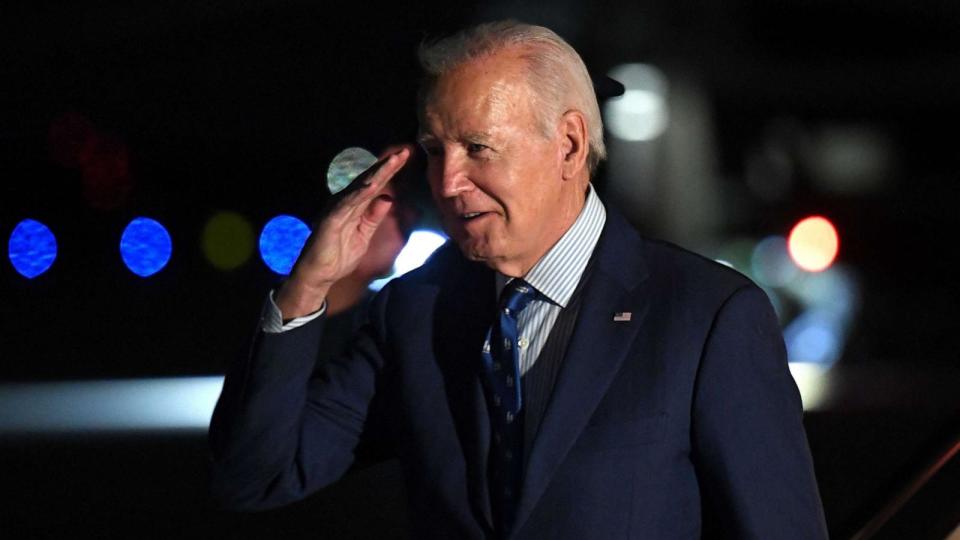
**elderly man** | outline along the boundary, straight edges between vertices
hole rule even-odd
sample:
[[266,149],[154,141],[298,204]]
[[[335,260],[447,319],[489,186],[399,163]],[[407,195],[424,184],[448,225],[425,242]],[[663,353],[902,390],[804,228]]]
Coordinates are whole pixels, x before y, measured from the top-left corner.
[[406,149],[392,155],[316,229],[291,275],[268,304],[251,355],[229,373],[211,427],[214,493],[229,506],[242,509],[268,508],[295,500],[341,477],[364,447],[386,448],[399,455],[404,468],[416,538],[824,538],[825,528],[803,428],[799,395],[787,369],[779,326],[763,292],[738,273],[672,246],[643,239],[612,209],[604,207],[590,184],[590,174],[604,155],[601,121],[590,78],[580,57],[566,42],[545,28],[507,22],[477,26],[422,49],[421,58],[426,74],[421,94],[421,144],[428,157],[428,183],[453,244],[442,248],[423,268],[389,284],[373,302],[369,321],[347,355],[325,364],[311,377],[324,324],[324,300],[331,284],[351,271],[392,202],[378,194],[410,155]]

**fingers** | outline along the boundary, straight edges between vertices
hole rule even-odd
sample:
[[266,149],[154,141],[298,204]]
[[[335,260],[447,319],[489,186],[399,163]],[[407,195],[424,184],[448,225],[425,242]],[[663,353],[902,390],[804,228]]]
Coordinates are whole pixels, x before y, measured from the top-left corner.
[[368,238],[372,236],[380,224],[390,211],[394,203],[393,198],[385,195],[379,195],[368,206],[360,224],[363,234]]
[[368,178],[361,178],[371,187],[375,188],[371,196],[375,196],[404,165],[410,157],[412,149],[408,146],[401,146],[397,151],[390,153],[382,160],[370,168],[371,176]]
[[[393,176],[400,170],[410,157],[411,153],[409,148],[402,148],[386,156],[358,177],[345,189],[328,200],[325,210],[320,213],[323,217],[314,226],[318,231],[322,228],[332,232],[335,236],[339,236],[349,229],[361,231],[363,236],[368,238],[383,218],[379,215],[380,209],[376,207],[373,221],[367,211],[375,199],[383,194],[383,190]],[[386,204],[389,211],[390,204]]]
[[381,159],[355,179],[348,187],[333,197],[331,201],[332,205],[346,208],[352,210],[365,207],[370,201],[380,193],[387,184],[409,159],[411,152],[410,148],[403,147]]
[[415,150],[415,146],[410,143],[402,143],[398,144],[393,144],[388,146],[382,151],[378,157],[378,159],[383,159],[388,157],[392,154],[399,153],[402,149],[407,149],[411,155]]
[[350,208],[350,214],[355,216],[357,212],[364,212],[380,195],[389,182],[406,162],[410,154],[408,150],[404,149],[399,152],[392,154],[386,158],[380,166],[373,171],[369,178],[360,179],[364,185],[358,188],[357,192],[343,202]]
[[293,289],[302,293],[291,297],[309,296],[310,306],[322,299],[329,286],[350,273],[368,248],[370,239],[392,208],[393,198],[383,190],[393,176],[404,166],[411,154],[410,148],[401,148],[382,159],[356,179],[350,186],[330,199],[326,210],[315,224],[313,233],[300,256],[288,282]]

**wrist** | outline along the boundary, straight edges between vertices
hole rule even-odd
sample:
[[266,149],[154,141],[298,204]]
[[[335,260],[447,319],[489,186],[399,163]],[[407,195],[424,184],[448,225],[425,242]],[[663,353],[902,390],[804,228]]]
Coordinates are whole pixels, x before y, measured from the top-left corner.
[[293,278],[282,284],[274,298],[276,304],[281,313],[283,319],[287,320],[306,316],[320,310],[330,289],[329,285],[312,286],[301,283]]

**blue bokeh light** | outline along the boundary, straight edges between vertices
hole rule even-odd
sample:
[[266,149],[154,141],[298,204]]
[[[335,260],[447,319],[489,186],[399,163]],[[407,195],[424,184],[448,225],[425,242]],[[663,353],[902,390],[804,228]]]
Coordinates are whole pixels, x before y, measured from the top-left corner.
[[757,243],[751,255],[751,264],[752,276],[763,285],[770,287],[783,287],[788,285],[796,279],[801,272],[793,262],[788,252],[786,239],[781,236],[770,236]]
[[121,256],[126,266],[135,274],[142,277],[148,277],[160,271],[170,260],[172,251],[172,240],[166,229],[158,221],[145,217],[139,217],[132,220],[125,229],[121,237],[120,246]]
[[31,219],[25,219],[16,226],[11,234],[8,245],[8,252],[10,261],[17,272],[29,279],[36,277],[48,270],[52,266],[57,254],[57,245],[55,237],[51,230],[44,224]]
[[830,365],[838,360],[842,351],[843,339],[843,331],[842,326],[836,316],[823,310],[811,309],[801,314],[784,328],[784,338],[790,362],[806,362]]
[[302,221],[295,217],[287,215],[280,215],[272,219],[264,226],[260,236],[259,245],[261,257],[266,265],[275,273],[283,275],[289,274],[310,233],[310,228]]

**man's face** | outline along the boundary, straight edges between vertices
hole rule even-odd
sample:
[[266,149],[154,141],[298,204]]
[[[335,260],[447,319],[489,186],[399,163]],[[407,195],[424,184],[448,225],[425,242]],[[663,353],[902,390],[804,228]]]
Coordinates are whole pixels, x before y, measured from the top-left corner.
[[481,261],[507,275],[522,276],[553,246],[572,221],[569,215],[576,199],[575,187],[563,180],[560,167],[563,157],[562,137],[546,137],[534,113],[534,95],[524,76],[525,65],[517,49],[507,49],[466,64],[441,77],[434,86],[423,111],[420,140],[428,159],[428,177],[433,197],[442,217],[445,228],[468,258]]

